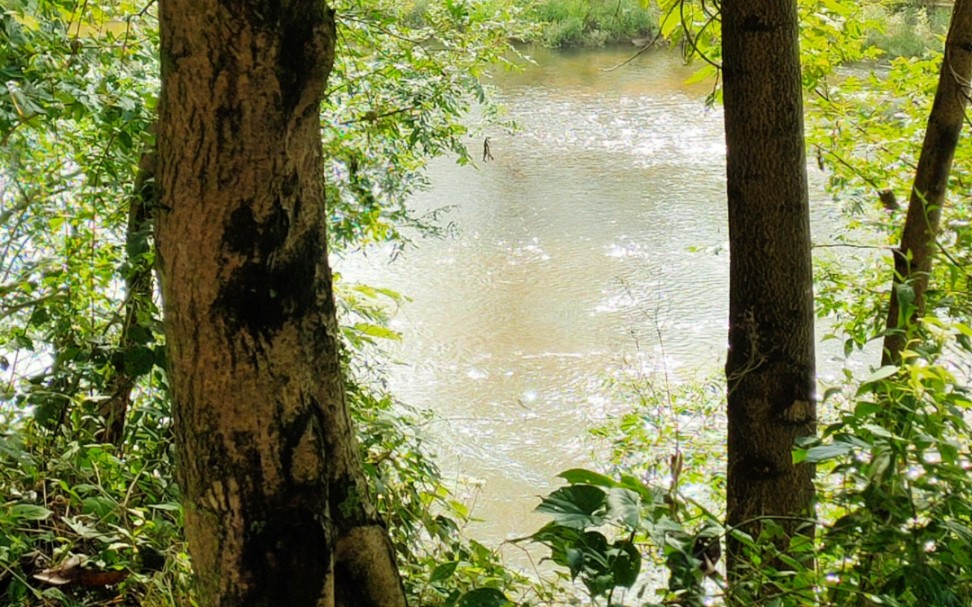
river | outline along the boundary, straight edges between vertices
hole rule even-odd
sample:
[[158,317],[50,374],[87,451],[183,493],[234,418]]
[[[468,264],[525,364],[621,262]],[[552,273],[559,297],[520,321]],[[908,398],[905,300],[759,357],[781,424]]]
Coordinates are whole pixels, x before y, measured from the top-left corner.
[[[621,69],[604,71],[631,56],[632,48],[563,53],[532,51],[536,63],[519,73],[498,75],[493,82],[498,96],[520,128],[519,132],[489,131],[493,160],[469,168],[441,158],[430,166],[431,188],[412,201],[419,212],[453,206],[446,218],[459,228],[454,238],[424,240],[393,261],[380,251],[336,262],[345,279],[392,288],[412,298],[396,315],[392,326],[403,334],[403,342],[390,350],[389,384],[398,399],[436,412],[441,419],[429,428],[441,467],[451,475],[480,482],[471,534],[490,545],[535,531],[547,519],[531,513],[540,496],[555,484],[555,474],[569,467],[591,465],[594,446],[586,431],[625,409],[604,382],[622,367],[651,372],[664,369],[683,380],[715,374],[724,362],[727,329],[728,267],[722,109],[707,109],[703,102],[712,85],[684,83],[697,67],[683,65],[676,52],[649,52]],[[833,210],[817,175],[814,181],[814,224],[832,223]],[[469,141],[473,150],[481,149],[482,138]]]

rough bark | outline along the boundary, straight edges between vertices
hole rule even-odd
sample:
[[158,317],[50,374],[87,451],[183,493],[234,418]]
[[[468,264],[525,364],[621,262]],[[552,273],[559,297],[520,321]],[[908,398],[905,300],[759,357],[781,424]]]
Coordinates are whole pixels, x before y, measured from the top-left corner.
[[[796,1],[767,0],[726,0],[722,5],[722,36],[730,253],[730,289],[729,350],[727,363],[728,411],[727,524],[756,535],[767,517],[774,517],[791,534],[802,526],[793,517],[812,517],[813,466],[791,463],[795,439],[815,433],[815,380],[812,269]],[[730,540],[728,554],[730,572],[739,566],[739,545]],[[812,534],[812,527],[799,532]]]
[[[972,0],[957,0],[954,5],[937,89],[928,123],[910,198],[901,244],[894,254],[894,272],[882,361],[884,365],[898,364],[908,338],[907,326],[923,316],[930,273],[932,268],[940,221],[956,146],[964,123],[972,75]],[[914,301],[903,310],[897,291],[906,283],[914,292]]]
[[158,141],[160,204],[157,234],[174,410],[179,480],[184,496],[186,531],[197,577],[201,606],[317,606],[394,607],[406,604],[390,543],[369,501],[345,399],[330,271],[327,262],[319,110],[334,51],[334,17],[321,0],[162,0],[160,4],[162,79]]

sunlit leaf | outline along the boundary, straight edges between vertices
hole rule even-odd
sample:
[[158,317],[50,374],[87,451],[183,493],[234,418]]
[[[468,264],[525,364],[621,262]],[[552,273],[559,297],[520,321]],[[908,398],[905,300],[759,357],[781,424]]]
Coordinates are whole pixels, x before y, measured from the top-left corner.
[[607,495],[603,490],[597,487],[586,485],[573,485],[555,490],[549,495],[543,498],[541,504],[534,509],[538,512],[552,515],[556,523],[569,527],[580,529],[601,525],[603,521],[603,510],[606,504]]
[[639,494],[626,488],[613,487],[609,491],[607,500],[608,504],[608,514],[619,519],[631,528],[636,528],[639,526],[641,517],[641,498]]

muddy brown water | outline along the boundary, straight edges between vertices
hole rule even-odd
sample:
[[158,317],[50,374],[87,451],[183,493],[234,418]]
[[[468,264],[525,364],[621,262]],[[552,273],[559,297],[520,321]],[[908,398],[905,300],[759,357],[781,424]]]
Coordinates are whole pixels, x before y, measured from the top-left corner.
[[[389,349],[388,380],[393,393],[406,403],[434,410],[440,419],[427,427],[441,466],[450,476],[474,481],[455,485],[461,493],[475,497],[472,535],[491,546],[538,529],[547,519],[531,512],[541,495],[557,484],[555,474],[573,466],[590,466],[598,450],[587,431],[625,408],[604,382],[622,369],[650,374],[663,369],[679,379],[693,379],[717,373],[725,360],[728,272],[722,111],[703,104],[711,84],[685,84],[697,66],[685,66],[675,52],[650,52],[618,70],[604,71],[631,56],[629,48],[569,53],[532,50],[535,63],[519,73],[497,75],[491,84],[520,129],[515,135],[493,128],[488,133],[493,160],[469,168],[441,158],[430,166],[431,189],[416,196],[412,204],[419,212],[453,206],[446,218],[458,228],[454,238],[425,240],[391,262],[385,250],[336,261],[345,279],[395,289],[411,298],[392,321],[404,340]],[[815,230],[827,229],[835,215],[816,175],[812,196]],[[482,138],[470,141],[471,149],[481,149]]]

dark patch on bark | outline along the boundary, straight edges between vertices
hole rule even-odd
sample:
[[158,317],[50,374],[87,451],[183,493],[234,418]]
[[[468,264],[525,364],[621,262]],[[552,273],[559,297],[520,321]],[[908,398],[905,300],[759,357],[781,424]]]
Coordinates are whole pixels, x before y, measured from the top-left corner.
[[271,286],[272,278],[270,269],[265,263],[249,262],[234,271],[232,276],[222,288],[215,307],[226,312],[227,328],[231,337],[241,330],[246,330],[252,337],[269,338],[282,326],[284,320],[283,309],[279,299]]
[[[270,213],[262,227],[259,243],[260,251],[263,256],[268,256],[284,244],[289,233],[290,225],[290,220],[287,212],[279,197],[274,203]],[[299,200],[293,204],[299,205]]]
[[743,21],[742,28],[744,32],[769,32],[775,29],[773,25],[767,22],[760,16],[751,14],[746,16]]
[[286,210],[279,199],[274,202],[268,217],[261,223],[257,222],[252,209],[252,201],[245,201],[233,211],[223,233],[223,244],[232,252],[247,256],[258,255],[264,262],[285,243],[290,227],[290,221]]
[[[318,278],[317,267],[323,252],[319,234],[315,231],[303,238],[286,260],[276,261],[268,259],[262,250],[260,260],[247,262],[235,270],[220,290],[214,309],[217,313],[221,311],[225,313],[227,330],[231,339],[242,329],[255,338],[269,339],[288,321],[305,316],[314,306]],[[270,233],[269,241],[277,237]]]
[[223,234],[223,243],[231,252],[246,255],[254,255],[259,228],[252,211],[250,202],[245,202],[235,209],[232,213],[228,224],[225,228]]
[[277,78],[281,93],[281,99],[284,111],[289,114],[298,106],[300,99],[312,81],[320,78],[321,60],[319,44],[316,40],[317,25],[325,21],[323,13],[326,9],[324,2],[301,2],[283,14],[281,18],[282,35],[277,64]]
[[768,458],[763,458],[753,455],[749,456],[744,456],[736,465],[736,471],[742,477],[748,479],[754,484],[771,480],[783,477],[789,470],[782,468]]
[[[318,280],[328,280],[325,274],[317,275],[323,253],[323,238],[319,230],[313,230],[304,235],[290,251],[284,252],[286,241],[290,232],[290,219],[284,206],[278,198],[264,222],[257,222],[249,204],[245,204],[233,211],[223,233],[223,245],[229,251],[250,258],[234,271],[221,289],[213,313],[226,313],[227,327],[231,337],[240,330],[245,330],[254,338],[270,339],[287,321],[305,316],[314,307]],[[295,188],[294,183],[284,188]]]
[[261,31],[272,30],[277,27],[283,7],[280,0],[222,0],[222,4],[226,7],[227,12],[234,15],[244,15],[247,23],[256,30]]
[[315,230],[302,237],[287,263],[274,273],[274,286],[283,301],[288,316],[292,318],[301,318],[314,308],[319,281],[325,280],[325,276],[317,274],[324,255],[324,244],[319,231]]
[[[292,172],[281,180],[281,193],[283,197],[288,199],[296,194],[300,183],[299,176],[296,172]],[[299,216],[300,206],[300,199],[295,200],[294,217]]]
[[243,561],[245,569],[254,577],[249,592],[241,604],[254,606],[309,607],[317,606],[330,571],[332,550],[330,539],[320,514],[306,507],[286,507],[269,512],[266,520],[252,525],[244,545]]
[[[217,138],[217,145],[220,150],[231,149],[235,142],[235,134],[240,132],[242,128],[242,109],[229,98],[224,103],[216,106],[214,125]],[[218,64],[226,63],[219,57],[214,63],[214,75],[210,86],[212,90],[216,90],[218,78],[233,78],[230,87],[231,92],[235,93],[236,85],[236,66],[227,69]],[[237,178],[237,173],[230,175],[220,175],[220,185],[226,186]]]

